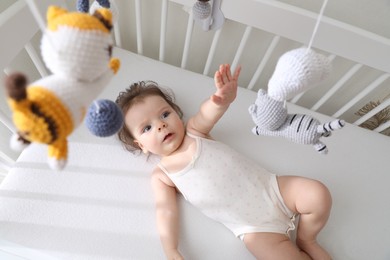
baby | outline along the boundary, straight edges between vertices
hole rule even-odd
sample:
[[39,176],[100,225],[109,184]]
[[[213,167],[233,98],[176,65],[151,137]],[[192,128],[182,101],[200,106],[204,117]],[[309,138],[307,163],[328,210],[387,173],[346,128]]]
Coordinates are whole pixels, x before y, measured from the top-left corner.
[[[179,216],[176,192],[180,192],[184,198],[209,217],[223,224],[244,242],[249,251],[258,259],[332,259],[329,255],[316,241],[317,235],[327,222],[331,207],[331,196],[327,188],[318,181],[296,176],[278,176],[269,172],[226,145],[211,138],[210,132],[235,99],[237,92],[237,83],[240,72],[240,67],[232,75],[229,65],[221,65],[214,75],[216,92],[202,104],[198,112],[187,121],[186,125],[182,120],[182,111],[173,101],[172,97],[168,95],[153,82],[138,82],[119,94],[116,101],[125,115],[125,124],[118,135],[126,148],[131,151],[139,150],[146,154],[157,154],[161,159],[153,171],[151,179],[156,205],[157,225],[164,251],[168,259],[182,259],[186,258],[178,251]],[[288,232],[294,229],[294,219],[299,215],[296,244],[290,240]]]

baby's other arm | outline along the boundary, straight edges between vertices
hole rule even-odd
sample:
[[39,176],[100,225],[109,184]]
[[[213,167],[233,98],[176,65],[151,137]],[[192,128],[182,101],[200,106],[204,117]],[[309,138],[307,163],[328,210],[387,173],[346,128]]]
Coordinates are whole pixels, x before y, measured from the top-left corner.
[[215,85],[217,89],[215,93],[207,100],[201,105],[200,109],[197,114],[189,119],[187,126],[187,131],[193,134],[198,135],[204,137],[209,137],[210,132],[214,126],[223,115],[226,111],[231,103],[235,100],[237,93],[237,83],[241,68],[242,67],[238,67],[235,71],[233,76],[231,73],[229,64],[222,64],[216,72],[214,76]]
[[151,182],[155,197],[156,213],[157,226],[163,248],[167,259],[172,260],[184,260],[183,256],[179,253],[178,248],[179,219],[179,214],[177,202],[176,189],[173,183],[166,174],[156,167],[156,168],[153,172]]

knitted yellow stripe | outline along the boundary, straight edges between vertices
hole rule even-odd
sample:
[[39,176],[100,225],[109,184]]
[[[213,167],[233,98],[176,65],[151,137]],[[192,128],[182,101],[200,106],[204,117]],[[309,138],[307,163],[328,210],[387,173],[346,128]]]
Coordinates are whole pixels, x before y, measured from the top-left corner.
[[50,91],[46,89],[41,87],[34,86],[27,88],[27,91],[29,100],[38,106],[40,111],[46,116],[54,120],[56,125],[57,139],[65,139],[72,131],[74,126],[73,125],[72,116],[69,110],[65,107],[60,99]]
[[26,99],[19,101],[9,98],[8,102],[13,113],[13,121],[18,130],[19,133],[23,135],[23,137],[32,142],[44,143],[47,144],[53,141],[53,137],[46,123],[44,118],[39,117],[35,114],[33,112],[31,108],[32,104],[30,100]]
[[56,31],[59,26],[65,26],[77,28],[83,30],[99,30],[103,32],[109,33],[109,30],[96,18],[88,14],[75,12],[69,13],[65,10],[59,7],[51,6],[47,14],[48,24],[48,29],[52,31]]

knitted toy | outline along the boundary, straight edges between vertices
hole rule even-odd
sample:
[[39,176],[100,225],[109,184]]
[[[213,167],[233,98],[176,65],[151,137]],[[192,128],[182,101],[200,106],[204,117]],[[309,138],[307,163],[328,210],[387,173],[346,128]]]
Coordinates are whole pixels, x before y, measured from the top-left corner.
[[93,14],[97,9],[104,8],[109,9],[112,15],[112,24],[116,24],[118,17],[118,11],[115,5],[111,4],[109,0],[97,0],[93,2],[91,6],[89,4],[89,0],[77,0],[77,4],[76,7],[77,11],[87,13]]
[[[113,135],[119,131],[122,126],[124,121],[123,114],[121,110],[116,103],[110,100],[106,99],[102,99],[100,100],[96,100],[92,103],[88,109],[85,119],[85,124],[88,130],[94,135],[100,137],[108,137]],[[112,23],[116,22],[115,20],[118,14],[116,8],[107,0],[98,0],[93,2],[91,7],[89,7],[89,0],[77,0],[77,9],[79,12],[90,13],[94,13],[97,9],[102,8],[106,8],[110,10],[112,14]]]
[[194,18],[200,19],[201,20],[208,18],[211,14],[212,8],[209,2],[209,0],[198,0],[194,5],[192,10],[193,12]]
[[100,99],[102,100],[97,100],[92,103],[89,108],[85,119],[85,123],[89,131],[94,135],[100,137],[106,137],[111,136],[117,133],[123,125],[124,121],[123,114],[121,110],[116,103],[110,100],[106,99]]
[[346,123],[342,120],[335,120],[322,124],[316,119],[308,115],[302,114],[289,114],[285,105],[285,101],[293,96],[314,86],[325,78],[329,74],[330,68],[330,62],[326,57],[306,48],[299,48],[286,53],[279,59],[274,72],[268,84],[268,95],[263,89],[259,89],[256,101],[249,108],[249,112],[256,126],[251,130],[255,135],[276,136],[284,137],[294,142],[301,144],[311,144],[320,154],[326,154],[328,151],[327,146],[320,141],[321,136],[327,137],[331,135],[331,131],[342,128]]
[[45,63],[52,73],[52,75],[42,78],[31,84],[27,87],[27,81],[23,74],[17,73],[10,75],[6,80],[6,87],[8,95],[8,102],[13,114],[13,121],[18,131],[11,140],[11,147],[16,148],[23,148],[31,142],[43,143],[48,145],[48,153],[49,165],[54,169],[61,169],[66,165],[68,151],[67,146],[67,138],[82,121],[89,105],[101,92],[118,70],[121,62],[117,59],[111,58],[112,41],[110,31],[112,26],[111,19],[111,12],[107,9],[99,9],[93,15],[77,12],[70,12],[59,7],[49,6],[47,13],[47,28],[43,36],[41,44],[41,52]]
[[[89,0],[78,0],[77,3],[77,10],[80,12],[88,13],[90,10],[89,4]],[[109,1],[107,0],[98,0],[94,2],[93,5],[96,3],[97,4],[102,8],[106,8],[109,9],[111,5]],[[91,12],[94,12],[96,10],[91,10]]]
[[195,2],[192,8],[192,12],[195,22],[199,24],[204,31],[215,30],[221,28],[224,23],[225,19],[223,14],[220,8],[221,4],[221,0],[199,0]]

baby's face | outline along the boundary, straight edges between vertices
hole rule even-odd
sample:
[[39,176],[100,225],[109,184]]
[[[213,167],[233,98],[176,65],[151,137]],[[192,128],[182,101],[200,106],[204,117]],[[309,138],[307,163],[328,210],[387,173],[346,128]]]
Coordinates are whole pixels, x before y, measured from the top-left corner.
[[174,109],[160,96],[149,96],[142,101],[133,105],[127,112],[125,116],[125,123],[134,137],[136,142],[145,154],[148,152],[162,156],[166,156],[171,154],[179,148],[183,141],[185,134],[184,124]]

